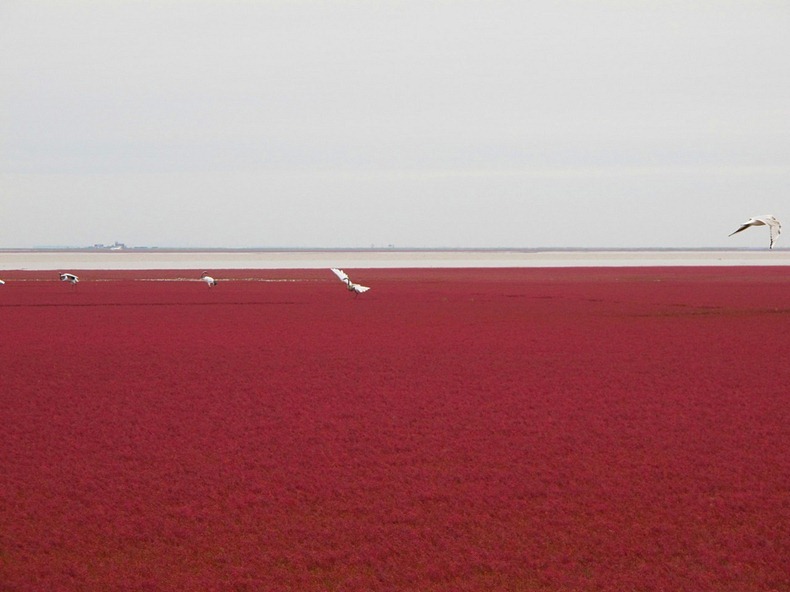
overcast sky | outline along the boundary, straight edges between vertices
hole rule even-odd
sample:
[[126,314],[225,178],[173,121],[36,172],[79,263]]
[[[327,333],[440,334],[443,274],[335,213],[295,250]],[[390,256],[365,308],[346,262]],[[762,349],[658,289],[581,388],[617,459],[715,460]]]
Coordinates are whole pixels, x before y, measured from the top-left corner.
[[741,247],[767,247],[767,230],[758,228],[727,238],[748,216],[771,213],[790,224],[790,1],[580,1],[340,1],[75,1],[0,0],[0,248],[123,242],[130,246],[217,247]]

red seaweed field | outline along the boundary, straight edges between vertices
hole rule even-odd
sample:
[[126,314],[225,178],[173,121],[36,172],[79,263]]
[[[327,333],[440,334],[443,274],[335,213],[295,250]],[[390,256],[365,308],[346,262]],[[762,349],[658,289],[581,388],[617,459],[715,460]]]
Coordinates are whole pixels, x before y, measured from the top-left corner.
[[197,281],[201,271],[80,271],[76,287],[57,281],[57,272],[5,271],[0,289],[0,591],[498,591],[789,591],[790,574],[790,270],[784,267],[686,268],[449,269],[347,269],[352,279],[372,288],[362,296],[349,293],[328,270],[211,270],[220,283],[213,289]]

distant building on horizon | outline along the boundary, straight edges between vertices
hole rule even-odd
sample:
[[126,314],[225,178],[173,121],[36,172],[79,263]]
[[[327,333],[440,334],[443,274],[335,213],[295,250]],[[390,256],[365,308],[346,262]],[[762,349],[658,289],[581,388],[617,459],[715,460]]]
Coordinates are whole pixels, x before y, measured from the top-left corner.
[[96,249],[107,250],[105,249],[114,250],[123,250],[127,248],[125,244],[117,241],[111,245],[107,245],[100,243],[94,244],[91,248]]

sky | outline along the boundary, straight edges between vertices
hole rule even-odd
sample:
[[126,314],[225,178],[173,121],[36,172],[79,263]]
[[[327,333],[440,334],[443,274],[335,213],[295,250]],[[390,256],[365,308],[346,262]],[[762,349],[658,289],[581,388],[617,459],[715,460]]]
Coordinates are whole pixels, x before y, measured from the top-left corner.
[[754,229],[728,237],[747,217],[769,213],[790,220],[790,1],[505,0],[268,0],[113,0],[0,0],[0,248],[89,245],[119,241],[128,246],[270,248],[739,248],[768,246],[767,229]]

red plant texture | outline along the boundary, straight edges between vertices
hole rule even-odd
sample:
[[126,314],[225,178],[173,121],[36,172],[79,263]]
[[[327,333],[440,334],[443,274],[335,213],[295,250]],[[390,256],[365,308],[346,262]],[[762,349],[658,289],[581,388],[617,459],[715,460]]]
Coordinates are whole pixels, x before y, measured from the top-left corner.
[[211,272],[221,281],[213,289],[197,281],[200,271],[80,271],[76,287],[57,281],[57,272],[6,271],[0,289],[0,418],[0,591],[54,590],[483,591],[790,591],[790,273],[783,267],[750,268],[668,268],[348,270],[353,279],[373,289],[355,297],[328,270]]

